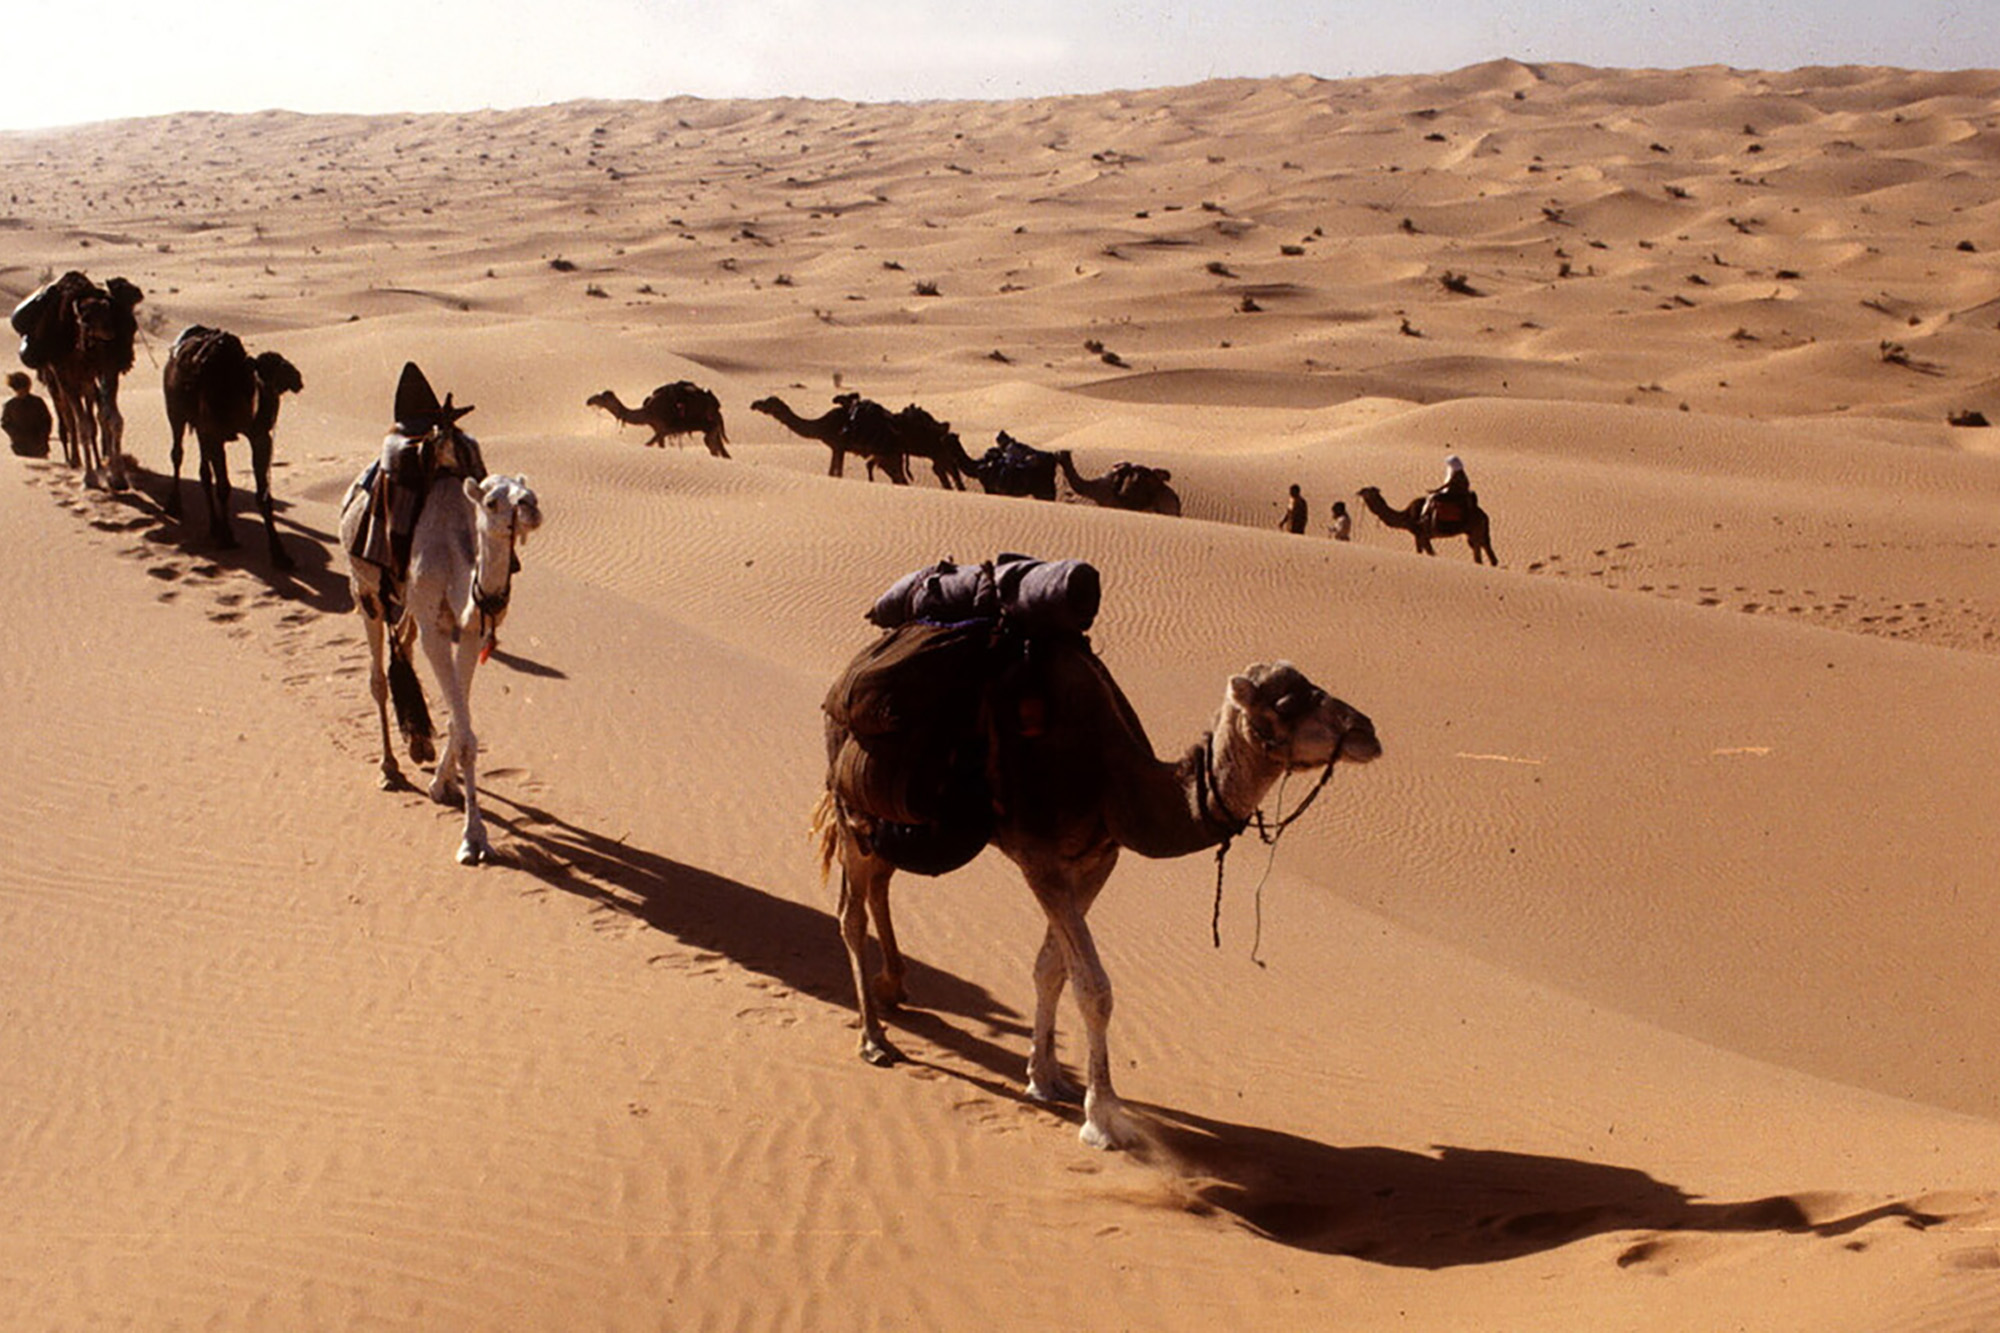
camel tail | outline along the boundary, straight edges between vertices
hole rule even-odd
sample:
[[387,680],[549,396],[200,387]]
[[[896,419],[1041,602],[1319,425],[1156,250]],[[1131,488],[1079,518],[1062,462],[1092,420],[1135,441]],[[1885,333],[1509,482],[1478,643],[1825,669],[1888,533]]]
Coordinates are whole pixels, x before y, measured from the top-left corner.
[[403,652],[392,647],[387,675],[399,727],[408,742],[414,759],[423,762],[430,757],[433,727],[421,683],[408,657]]
[[840,833],[839,807],[837,799],[830,789],[822,793],[814,809],[810,835],[817,847],[822,886],[828,882],[832,866],[837,856]]

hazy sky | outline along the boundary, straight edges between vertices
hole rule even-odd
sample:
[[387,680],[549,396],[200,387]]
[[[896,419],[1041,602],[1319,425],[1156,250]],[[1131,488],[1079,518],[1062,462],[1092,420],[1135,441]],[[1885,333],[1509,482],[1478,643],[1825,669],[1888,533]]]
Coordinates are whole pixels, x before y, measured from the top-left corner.
[[15,7],[0,26],[7,73],[0,83],[0,128],[25,128],[184,110],[423,111],[525,106],[574,99],[801,95],[871,101],[929,98],[1007,98],[1180,84],[1218,76],[1440,72],[1500,56],[1633,68],[1716,64],[1765,69],[1848,63],[1943,69],[2000,66],[2000,7],[1991,0],[1246,0],[452,0],[45,0]]

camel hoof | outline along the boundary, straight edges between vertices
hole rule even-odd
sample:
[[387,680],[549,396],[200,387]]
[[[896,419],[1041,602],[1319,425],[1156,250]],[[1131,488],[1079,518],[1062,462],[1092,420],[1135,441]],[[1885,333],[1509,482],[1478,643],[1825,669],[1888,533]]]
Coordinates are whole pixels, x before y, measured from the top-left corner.
[[404,789],[407,784],[399,768],[391,764],[384,764],[380,770],[379,775],[379,788],[384,791],[394,791]]
[[1085,1146],[1101,1151],[1114,1151],[1124,1146],[1111,1132],[1095,1123],[1087,1120],[1079,1130],[1079,1140]]
[[475,866],[492,859],[491,848],[485,844],[467,841],[462,843],[457,854],[457,860],[461,865]]
[[872,1065],[879,1067],[890,1067],[904,1059],[901,1053],[884,1038],[871,1038],[864,1036],[860,1044],[859,1051],[862,1059]]
[[1081,1104],[1084,1098],[1083,1089],[1058,1076],[1045,1082],[1030,1078],[1025,1094],[1031,1100],[1046,1104],[1074,1105]]

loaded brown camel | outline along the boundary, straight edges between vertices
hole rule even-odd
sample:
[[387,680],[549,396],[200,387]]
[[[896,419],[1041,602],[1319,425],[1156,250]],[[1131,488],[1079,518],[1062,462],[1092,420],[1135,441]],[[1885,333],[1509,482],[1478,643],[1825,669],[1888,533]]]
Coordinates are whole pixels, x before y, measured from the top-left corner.
[[277,538],[269,480],[275,426],[283,394],[304,389],[301,373],[277,351],[265,351],[252,358],[235,334],[194,324],[181,332],[169,350],[163,373],[165,405],[172,436],[173,482],[164,508],[177,519],[182,511],[179,483],[185,430],[192,425],[200,454],[199,471],[208,509],[210,539],[224,548],[237,545],[229,513],[231,492],[226,463],[226,442],[242,435],[251,447],[256,502],[265,522],[271,562],[281,569],[294,565]]
[[1076,471],[1071,452],[1063,449],[1055,454],[1058,469],[1072,491],[1081,498],[1100,506],[1178,517],[1182,511],[1179,496],[1168,483],[1171,475],[1170,470],[1126,462],[1117,463],[1106,475],[1096,478],[1084,477]]
[[1490,521],[1470,490],[1454,496],[1438,496],[1435,504],[1426,505],[1429,495],[1416,497],[1401,509],[1391,509],[1376,486],[1365,486],[1357,492],[1369,512],[1388,527],[1411,532],[1418,554],[1435,555],[1433,538],[1464,536],[1471,548],[1475,563],[1499,564],[1490,539]]
[[794,434],[826,444],[832,453],[828,476],[842,477],[846,455],[853,453],[882,468],[894,484],[907,485],[909,481],[902,440],[885,408],[875,413],[857,413],[851,409],[858,400],[852,395],[841,395],[834,408],[816,419],[802,418],[780,398],[772,395],[753,402],[749,409],[773,417]]
[[653,433],[642,445],[664,448],[664,441],[671,436],[678,446],[685,435],[700,434],[711,456],[728,459],[727,438],[719,402],[714,393],[684,379],[655,388],[637,409],[625,406],[614,391],[607,389],[589,397],[585,405],[605,410],[623,424],[647,426]]
[[[1079,1093],[1064,1077],[1057,1055],[1054,1017],[1065,984],[1073,983],[1087,1038],[1081,1140],[1097,1148],[1126,1146],[1134,1135],[1114,1089],[1107,1040],[1113,992],[1085,918],[1124,848],[1149,858],[1179,857],[1224,844],[1247,827],[1267,793],[1287,775],[1373,760],[1382,751],[1369,718],[1316,686],[1288,662],[1253,666],[1229,680],[1212,727],[1173,762],[1158,759],[1136,714],[1102,663],[1081,639],[1055,642],[1040,657],[1033,693],[1012,700],[1025,725],[993,744],[989,765],[996,822],[992,842],[1019,867],[1048,921],[1033,971],[1037,1005],[1025,1087],[1031,1100],[1073,1103]],[[880,1014],[904,1000],[904,966],[891,921],[889,889],[894,867],[871,846],[878,825],[848,800],[830,762],[848,740],[846,730],[828,714],[829,784],[814,817],[823,871],[840,864],[840,926],[851,965],[861,1024],[859,1054],[870,1063],[887,1066],[901,1058],[884,1033]],[[871,917],[882,952],[882,970],[870,980],[863,953]]]
[[71,270],[24,299],[11,314],[12,327],[22,336],[21,361],[36,371],[49,390],[67,463],[83,470],[86,483],[121,490],[128,484],[128,461],[122,450],[124,420],[117,401],[120,377],[132,366],[138,324],[133,312],[144,297],[139,287],[119,276],[100,287],[82,272]]
[[[976,467],[948,422],[940,421],[923,408],[911,403],[890,418],[890,428],[898,442],[907,468],[909,458],[922,458],[929,461],[941,485],[946,489],[965,490],[964,474]],[[846,402],[852,412],[864,417],[887,410],[849,393],[838,397],[835,402]],[[869,459],[871,470],[875,460]]]
[[1057,494],[1058,461],[1055,454],[1027,445],[1001,430],[996,436],[996,443],[979,458],[971,461],[965,470],[974,475],[986,493],[1053,501]]

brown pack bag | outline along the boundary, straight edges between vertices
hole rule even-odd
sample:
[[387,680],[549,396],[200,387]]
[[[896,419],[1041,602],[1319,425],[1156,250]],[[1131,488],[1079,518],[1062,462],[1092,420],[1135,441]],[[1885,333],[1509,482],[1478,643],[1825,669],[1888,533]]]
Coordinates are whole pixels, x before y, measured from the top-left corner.
[[983,785],[986,729],[983,704],[992,675],[997,627],[993,621],[972,621],[946,626],[913,620],[888,631],[857,655],[829,689],[823,704],[827,719],[829,786],[850,809],[896,824],[924,824],[964,818],[975,799],[967,784]]

